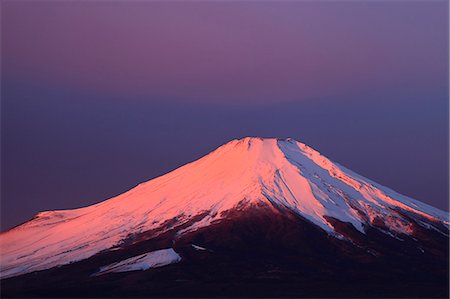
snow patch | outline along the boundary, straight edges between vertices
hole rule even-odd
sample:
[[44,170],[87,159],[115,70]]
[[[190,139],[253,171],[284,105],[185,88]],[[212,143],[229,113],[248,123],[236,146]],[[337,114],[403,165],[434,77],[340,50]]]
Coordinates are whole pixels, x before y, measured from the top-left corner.
[[206,251],[207,249],[203,247],[195,245],[196,244],[191,244],[191,245],[194,249],[202,251]]
[[175,263],[181,261],[181,257],[171,248],[154,251],[133,257],[132,257],[125,260],[108,265],[100,268],[98,272],[94,274],[95,276],[113,272],[124,272],[142,270],[147,270],[151,268],[155,268],[164,266]]

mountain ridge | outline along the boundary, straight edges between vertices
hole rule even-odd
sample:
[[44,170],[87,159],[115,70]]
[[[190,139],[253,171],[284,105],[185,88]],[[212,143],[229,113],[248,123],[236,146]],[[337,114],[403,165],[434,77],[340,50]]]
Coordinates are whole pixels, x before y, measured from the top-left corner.
[[[143,183],[122,194],[97,204],[79,209],[41,212],[29,221],[0,235],[2,269],[0,273],[3,278],[46,269],[88,258],[99,252],[113,248],[131,236],[153,231],[163,233],[177,224],[185,226],[176,233],[183,235],[208,226],[226,218],[226,212],[235,210],[240,206],[249,206],[263,202],[289,209],[335,237],[346,238],[337,231],[334,219],[351,225],[364,235],[367,226],[377,226],[387,234],[402,235],[414,235],[418,225],[433,229],[448,237],[448,214],[428,205],[397,193],[363,177],[328,159],[310,147],[292,139],[247,137],[232,140],[201,158],[164,175]],[[414,217],[414,223],[407,217]]]

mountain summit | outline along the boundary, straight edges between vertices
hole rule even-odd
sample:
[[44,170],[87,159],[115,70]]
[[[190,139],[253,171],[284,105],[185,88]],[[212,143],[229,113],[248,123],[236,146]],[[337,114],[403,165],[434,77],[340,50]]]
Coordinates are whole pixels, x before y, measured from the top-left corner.
[[[429,233],[448,240],[448,213],[397,193],[349,170],[331,161],[310,147],[292,139],[281,139],[249,137],[230,141],[198,160],[183,166],[167,174],[144,183],[118,196],[94,205],[79,209],[41,212],[29,221],[0,235],[1,249],[1,277],[6,278],[86,260],[91,260],[110,252],[121,251],[165,236],[172,244],[209,229],[214,229],[253,215],[259,220],[252,220],[253,225],[265,216],[273,226],[271,215],[276,215],[278,221],[300,221],[302,227],[308,227],[334,242],[348,242],[369,252],[378,252],[367,247],[368,242],[374,242],[373,231],[378,232],[376,238],[400,241],[404,243],[406,239],[419,240],[414,246],[418,252],[425,250],[419,239],[430,239]],[[157,256],[170,257],[166,264],[183,261],[183,255],[172,250],[158,252]],[[154,263],[155,252],[147,256],[143,248],[138,252]],[[114,261],[130,268],[130,260]],[[206,247],[193,244],[197,250],[208,251]],[[435,252],[444,250],[432,248]],[[228,234],[222,231],[225,239]]]

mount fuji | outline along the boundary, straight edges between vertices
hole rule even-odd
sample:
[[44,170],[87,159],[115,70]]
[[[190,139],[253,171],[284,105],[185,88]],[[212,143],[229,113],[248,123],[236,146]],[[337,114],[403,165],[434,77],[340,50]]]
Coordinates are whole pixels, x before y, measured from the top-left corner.
[[202,158],[142,184],[118,196],[94,205],[77,209],[40,212],[28,221],[0,234],[0,273],[3,296],[8,297],[124,297],[368,297],[448,297],[449,214],[443,211],[382,186],[328,159],[307,145],[291,139],[248,137],[228,142]]

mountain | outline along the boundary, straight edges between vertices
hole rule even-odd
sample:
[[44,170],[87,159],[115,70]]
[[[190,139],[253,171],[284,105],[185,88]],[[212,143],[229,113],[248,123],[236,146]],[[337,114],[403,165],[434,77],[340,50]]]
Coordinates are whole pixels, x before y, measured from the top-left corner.
[[292,139],[248,138],[228,142],[204,157],[162,176],[141,184],[118,196],[94,205],[79,209],[41,212],[27,222],[0,235],[2,295],[13,297],[79,296],[196,297],[200,296],[301,297],[396,296],[433,297],[448,296],[448,255],[449,215],[445,212],[384,187],[328,159],[310,147]]

